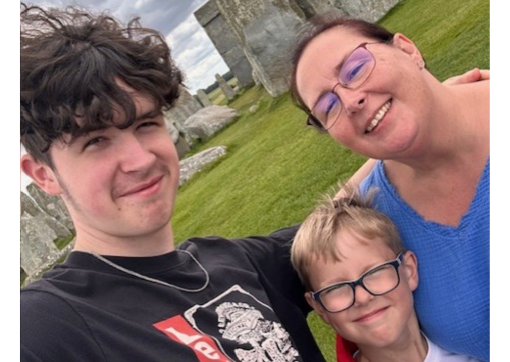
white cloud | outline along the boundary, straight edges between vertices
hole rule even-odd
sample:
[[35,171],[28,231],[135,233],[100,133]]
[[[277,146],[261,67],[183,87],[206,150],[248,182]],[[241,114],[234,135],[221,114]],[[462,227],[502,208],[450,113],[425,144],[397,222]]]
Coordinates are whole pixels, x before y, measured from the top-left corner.
[[216,81],[215,74],[219,74],[221,75],[225,73],[229,70],[225,63],[223,61],[221,57],[213,55],[203,59],[203,61],[196,65],[188,71],[188,74],[190,81],[186,83],[192,93],[201,88],[204,89]]
[[186,20],[177,26],[177,28],[166,37],[177,65],[185,74],[186,78],[185,84],[189,87],[191,94],[202,88],[206,88],[215,81],[214,75],[218,73],[222,74],[228,71],[228,68],[210,40],[206,32],[196,21],[192,14]]
[[222,74],[228,71],[228,68],[210,40],[206,32],[195,19],[193,12],[208,0],[185,1],[181,0],[137,0],[132,2],[123,0],[31,0],[31,3],[46,6],[54,6],[61,7],[67,5],[78,5],[94,11],[107,11],[124,22],[139,15],[142,25],[154,28],[165,35],[176,63],[186,75],[186,84],[192,93],[201,88],[206,88],[215,81],[214,75],[218,73]]

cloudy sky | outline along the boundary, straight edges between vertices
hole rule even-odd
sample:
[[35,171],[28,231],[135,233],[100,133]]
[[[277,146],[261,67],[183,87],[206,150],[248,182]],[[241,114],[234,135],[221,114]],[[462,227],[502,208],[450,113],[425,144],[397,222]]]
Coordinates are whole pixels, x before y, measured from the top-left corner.
[[216,50],[206,33],[194,17],[193,13],[208,0],[135,0],[131,1],[121,0],[26,0],[30,3],[45,6],[53,6],[78,5],[96,11],[106,10],[122,21],[126,21],[135,16],[140,16],[142,25],[153,28],[161,32],[166,38],[177,64],[186,75],[186,84],[192,93],[201,88],[205,88],[214,82],[216,73],[223,74],[229,69]]

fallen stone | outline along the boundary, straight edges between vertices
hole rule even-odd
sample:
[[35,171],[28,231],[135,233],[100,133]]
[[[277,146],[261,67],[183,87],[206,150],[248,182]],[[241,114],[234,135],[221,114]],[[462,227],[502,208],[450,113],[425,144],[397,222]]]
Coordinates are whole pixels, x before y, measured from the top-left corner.
[[208,107],[203,108],[191,116],[186,120],[185,125],[189,135],[193,138],[201,141],[205,141],[229,124],[233,122],[239,115],[238,111],[230,107],[213,105]]
[[226,146],[218,146],[203,151],[180,161],[180,176],[179,185],[181,185],[188,181],[192,176],[199,172],[207,165],[215,161],[226,154]]

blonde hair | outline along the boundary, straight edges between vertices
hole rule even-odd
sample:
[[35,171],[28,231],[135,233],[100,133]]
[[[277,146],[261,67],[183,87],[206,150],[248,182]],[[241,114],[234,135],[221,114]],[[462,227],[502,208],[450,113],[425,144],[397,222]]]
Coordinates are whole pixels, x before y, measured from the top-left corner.
[[373,208],[372,203],[377,189],[373,188],[363,197],[358,190],[348,185],[344,185],[343,188],[345,197],[337,198],[327,194],[319,204],[309,215],[301,225],[294,239],[291,249],[291,261],[307,291],[312,291],[308,270],[311,263],[321,258],[327,261],[339,262],[341,254],[336,245],[336,236],[339,230],[348,230],[367,239],[381,238],[391,250],[397,253],[405,250],[397,229],[393,222],[385,215]]

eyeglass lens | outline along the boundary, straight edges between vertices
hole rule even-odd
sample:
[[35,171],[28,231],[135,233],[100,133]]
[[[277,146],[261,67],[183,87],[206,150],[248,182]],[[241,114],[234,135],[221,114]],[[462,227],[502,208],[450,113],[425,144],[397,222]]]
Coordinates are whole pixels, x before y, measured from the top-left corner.
[[[354,89],[364,83],[371,73],[375,65],[375,60],[372,54],[365,48],[366,44],[362,44],[353,51],[346,59],[340,70],[338,77],[339,84],[347,88]],[[322,95],[314,107],[312,113],[321,124],[324,129],[328,129],[337,118],[341,111],[342,107],[341,100],[333,90]]]
[[[385,264],[367,273],[360,278],[360,284],[363,285],[366,290],[373,295],[381,295],[387,293],[395,288],[399,283],[399,279],[398,272],[394,265],[390,264]],[[320,295],[320,299],[325,308],[331,312],[341,311],[348,308],[354,303],[355,297],[355,287],[349,283],[345,283],[323,291]]]

